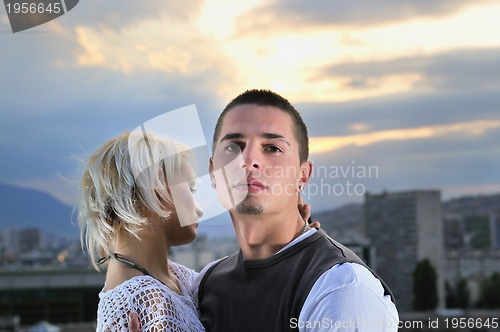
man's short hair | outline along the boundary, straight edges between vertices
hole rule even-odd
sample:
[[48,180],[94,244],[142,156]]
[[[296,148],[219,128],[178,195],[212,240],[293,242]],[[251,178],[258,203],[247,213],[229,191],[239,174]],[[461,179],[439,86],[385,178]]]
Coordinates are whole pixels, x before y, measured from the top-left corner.
[[239,95],[228,104],[218,118],[214,132],[213,140],[212,153],[213,153],[220,135],[223,119],[226,113],[233,108],[240,105],[252,104],[260,106],[268,106],[275,107],[289,114],[294,124],[293,131],[299,146],[299,158],[301,163],[307,161],[309,153],[309,144],[307,127],[298,111],[291,105],[289,101],[276,93],[269,90],[252,89],[254,90],[248,90]]

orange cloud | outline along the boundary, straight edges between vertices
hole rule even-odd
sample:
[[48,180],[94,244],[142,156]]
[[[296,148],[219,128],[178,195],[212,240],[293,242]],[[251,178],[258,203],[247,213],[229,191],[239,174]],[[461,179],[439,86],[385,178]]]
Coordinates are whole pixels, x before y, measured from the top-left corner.
[[479,120],[479,121],[464,122],[446,125],[442,125],[402,129],[388,130],[348,136],[314,137],[310,137],[310,150],[311,154],[328,152],[348,145],[363,146],[377,143],[382,141],[420,139],[456,134],[467,135],[482,135],[487,131],[493,129],[500,128],[500,121]]
[[101,50],[98,43],[97,43],[91,39],[85,29],[78,27],[77,26],[76,31],[77,40],[83,49],[83,53],[79,55],[77,59],[77,63],[82,66],[92,66],[104,64],[106,60],[105,54]]

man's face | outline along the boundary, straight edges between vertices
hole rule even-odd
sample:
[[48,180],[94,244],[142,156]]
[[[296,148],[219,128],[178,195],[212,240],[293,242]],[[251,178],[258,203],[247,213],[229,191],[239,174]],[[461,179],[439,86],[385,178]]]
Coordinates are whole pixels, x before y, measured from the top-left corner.
[[298,143],[293,133],[293,124],[289,114],[275,107],[247,104],[237,106],[226,113],[210,166],[212,171],[225,169],[225,177],[214,176],[219,197],[223,196],[227,197],[228,191],[236,200],[235,207],[223,204],[227,208],[241,214],[256,214],[278,212],[290,207],[297,208],[297,187],[306,183],[310,173],[309,164],[300,165]]

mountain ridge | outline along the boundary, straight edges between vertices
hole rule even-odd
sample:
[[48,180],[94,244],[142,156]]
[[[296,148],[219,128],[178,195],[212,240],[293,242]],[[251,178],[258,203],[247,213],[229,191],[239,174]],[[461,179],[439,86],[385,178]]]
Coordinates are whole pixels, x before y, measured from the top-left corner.
[[56,234],[68,238],[74,238],[78,237],[79,231],[76,220],[76,215],[73,215],[74,207],[61,202],[49,194],[40,190],[24,188],[6,184],[0,183],[0,229],[14,229],[37,228],[46,233]]
[[[44,233],[55,234],[70,239],[77,239],[79,236],[79,228],[77,222],[77,209],[58,200],[49,194],[40,190],[20,187],[2,183],[0,183],[0,230],[13,229],[19,230],[29,228],[37,228]],[[198,230],[211,238],[226,237],[235,237],[233,229],[229,217],[226,213],[201,222]]]

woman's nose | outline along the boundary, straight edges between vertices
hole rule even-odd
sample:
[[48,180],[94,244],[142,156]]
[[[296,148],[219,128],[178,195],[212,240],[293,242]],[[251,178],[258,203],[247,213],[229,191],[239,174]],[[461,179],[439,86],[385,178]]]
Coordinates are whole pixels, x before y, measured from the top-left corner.
[[195,201],[195,211],[198,219],[200,219],[203,215],[204,213],[202,209],[199,204]]

